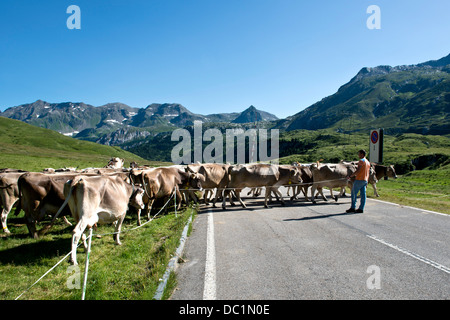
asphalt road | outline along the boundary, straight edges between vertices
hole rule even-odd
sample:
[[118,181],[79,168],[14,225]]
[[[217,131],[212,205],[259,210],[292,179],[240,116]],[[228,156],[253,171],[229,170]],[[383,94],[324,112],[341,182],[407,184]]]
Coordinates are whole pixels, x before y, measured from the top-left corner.
[[270,209],[263,208],[263,196],[256,199],[247,198],[248,210],[237,206],[224,210],[204,205],[193,224],[193,231],[187,241],[184,253],[184,261],[177,270],[178,286],[171,299],[201,300],[206,299],[237,300],[256,299],[260,300],[273,299],[293,300],[310,299],[450,299],[450,216],[396,205],[368,199],[365,212],[361,214],[348,214],[344,211],[349,208],[349,197],[326,203],[320,199],[316,206],[302,199],[292,202],[287,201],[284,207],[275,202]]

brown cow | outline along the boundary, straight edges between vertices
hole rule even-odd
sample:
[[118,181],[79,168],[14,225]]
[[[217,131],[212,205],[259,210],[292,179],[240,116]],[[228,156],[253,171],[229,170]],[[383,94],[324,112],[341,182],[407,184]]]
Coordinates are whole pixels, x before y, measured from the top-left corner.
[[230,166],[226,164],[210,163],[204,164],[191,164],[187,166],[187,170],[200,173],[205,177],[205,181],[202,182],[202,186],[205,191],[204,196],[205,204],[208,204],[208,192],[211,191],[212,193],[212,189],[216,189],[215,196],[213,202],[213,206],[214,208],[219,196],[223,196],[223,193],[229,182],[229,177],[228,170]]
[[[18,184],[20,199],[20,207],[25,213],[25,220],[31,236],[38,239],[39,234],[36,229],[36,223],[43,220],[47,215],[54,216],[58,211],[64,202],[65,198],[63,192],[65,182],[72,179],[81,173],[58,173],[48,174],[33,172],[22,174],[18,180]],[[68,207],[64,207],[59,215],[64,216],[70,216],[71,213]],[[126,173],[113,173],[116,175],[121,175],[126,176]],[[98,176],[95,174],[82,174],[86,176]],[[42,232],[46,231],[49,228],[44,228]]]
[[[19,204],[18,178],[26,172],[6,171],[0,174],[0,207],[2,208],[1,215],[1,221],[4,232],[9,234],[10,232],[7,227],[7,217],[13,207],[17,207]],[[19,212],[16,212],[17,215]]]
[[[202,190],[202,184],[206,178],[201,174],[188,172],[176,167],[158,167],[151,170],[143,170],[141,179],[145,193],[149,200],[147,207],[147,215],[150,219],[150,212],[154,201],[161,198],[166,199],[170,197],[174,191],[176,192],[177,202],[177,207],[179,208],[181,204],[181,196],[180,189],[195,189]],[[138,224],[140,224],[140,215],[138,215]],[[167,213],[168,208],[166,205],[165,212]]]
[[131,184],[129,178],[124,179],[123,175],[112,175],[110,176],[77,176],[65,183],[64,188],[64,195],[76,224],[73,230],[71,260],[74,265],[77,265],[76,254],[76,249],[81,236],[86,228],[91,228],[98,223],[101,224],[116,223],[114,237],[117,244],[121,244],[119,236],[124,218],[128,209],[128,203],[141,210],[144,206],[142,199],[144,190]]
[[[268,209],[267,201],[272,191],[279,195],[282,203],[284,206],[284,201],[282,195],[278,190],[278,186],[300,183],[302,182],[300,175],[300,171],[294,166],[282,166],[257,163],[259,164],[240,164],[229,168],[230,180],[227,190],[225,194],[230,195],[230,189],[234,189],[238,200],[245,209],[246,207],[240,196],[241,190],[246,187],[252,188],[257,187],[266,187],[264,206]],[[224,194],[222,207],[225,209],[226,198]]]
[[[350,181],[346,178],[357,170],[358,163],[357,161],[349,162],[342,161],[336,164],[328,163],[326,164],[322,164],[318,162],[311,165],[311,170],[313,174],[313,183],[311,191],[312,202],[316,204],[314,194],[316,189],[320,192],[324,200],[328,201],[322,190],[323,186],[329,188],[332,197],[337,202],[339,197],[343,195],[347,186],[351,189],[353,184],[354,179]],[[378,181],[375,176],[375,172],[371,166],[369,174],[369,183],[375,183]],[[338,196],[333,196],[333,188],[340,188],[341,190]]]
[[[297,185],[298,186],[292,186],[293,191],[293,195],[290,200],[296,199],[300,192],[303,192],[306,201],[308,201],[307,192],[308,192],[308,188],[312,186],[313,181],[313,177],[310,166],[308,165],[301,165],[301,164],[297,162],[295,166],[300,170],[301,174],[302,183]],[[289,196],[289,191],[288,194]]]
[[[326,164],[322,164],[318,162],[311,165],[311,170],[313,177],[313,183],[311,189],[311,199],[314,204],[316,203],[314,195],[316,190],[327,186],[330,190],[331,196],[337,201],[339,197],[333,195],[332,188],[344,188],[349,185],[351,186],[353,184],[346,178],[357,170],[357,165],[350,163]],[[326,201],[328,200],[325,195],[321,193],[324,200]]]
[[[22,175],[18,180],[18,185],[20,197],[20,207],[25,213],[25,220],[31,236],[37,239],[39,235],[36,229],[36,223],[43,220],[46,215],[55,215],[65,200],[63,192],[64,183],[78,174],[74,173],[70,174],[48,174],[33,172]],[[61,213],[62,216],[71,214],[69,208],[65,208]]]
[[376,184],[382,177],[386,180],[390,177],[396,179],[397,179],[397,176],[394,168],[393,165],[387,166],[375,164],[372,164],[372,168],[374,169],[376,179],[373,178],[373,175],[370,175],[369,180],[369,182],[372,186],[374,190],[375,197],[379,197],[379,195],[377,191]]

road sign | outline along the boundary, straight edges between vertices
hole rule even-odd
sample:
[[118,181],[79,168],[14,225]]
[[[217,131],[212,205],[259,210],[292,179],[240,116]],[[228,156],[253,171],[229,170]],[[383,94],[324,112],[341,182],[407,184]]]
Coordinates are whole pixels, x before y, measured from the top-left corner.
[[370,134],[369,153],[369,161],[375,163],[381,163],[383,160],[383,129],[374,129],[376,130],[371,130]]
[[375,144],[378,142],[378,131],[374,130],[373,132],[372,130],[371,137],[371,141],[374,145]]

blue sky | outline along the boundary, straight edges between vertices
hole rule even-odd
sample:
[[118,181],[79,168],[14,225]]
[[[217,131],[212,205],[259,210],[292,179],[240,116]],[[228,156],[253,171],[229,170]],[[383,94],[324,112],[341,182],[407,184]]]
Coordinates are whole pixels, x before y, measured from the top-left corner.
[[[272,0],[78,0],[37,1],[33,0],[1,0],[0,5],[0,110],[41,99],[50,102],[83,102],[97,106],[112,102],[121,102],[134,107],[145,107],[152,103],[179,102],[193,112],[204,114],[241,111],[251,105],[282,117],[292,115],[335,92],[364,66],[414,64],[443,57],[450,53],[450,0],[350,0],[328,1]],[[366,27],[367,7],[374,4],[381,8],[381,30],[370,30]],[[81,8],[81,30],[70,30],[66,27],[67,7],[73,4]]]

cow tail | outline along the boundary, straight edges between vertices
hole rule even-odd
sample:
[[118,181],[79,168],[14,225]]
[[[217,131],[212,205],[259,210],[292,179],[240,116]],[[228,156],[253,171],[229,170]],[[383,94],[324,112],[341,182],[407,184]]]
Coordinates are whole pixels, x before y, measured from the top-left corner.
[[141,174],[142,185],[145,193],[149,199],[149,200],[152,199],[152,196],[150,196],[149,191],[150,191],[151,194],[152,192],[152,190],[147,190],[147,189],[151,187],[150,186],[149,184],[148,188],[147,187],[147,185],[145,181],[145,174],[144,170]]
[[18,204],[15,210],[15,211],[14,215],[17,216],[20,212],[22,209],[22,190],[21,186],[22,176],[20,176],[18,180],[18,195],[19,199],[18,200]]

